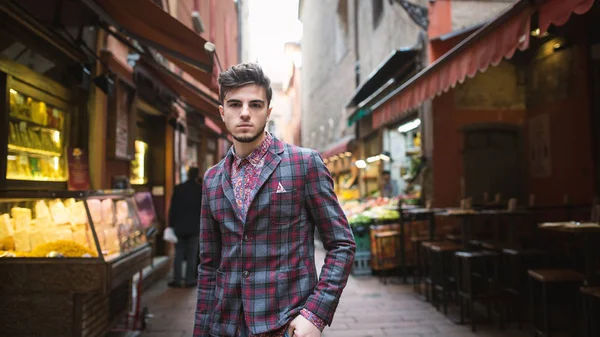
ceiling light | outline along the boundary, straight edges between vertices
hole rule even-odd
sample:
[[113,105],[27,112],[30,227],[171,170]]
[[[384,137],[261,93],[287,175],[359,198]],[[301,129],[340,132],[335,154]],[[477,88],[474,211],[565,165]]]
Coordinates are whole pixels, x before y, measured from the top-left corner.
[[404,133],[412,130],[416,128],[421,124],[421,120],[420,119],[416,119],[412,121],[405,124],[401,125],[398,129],[399,132]]

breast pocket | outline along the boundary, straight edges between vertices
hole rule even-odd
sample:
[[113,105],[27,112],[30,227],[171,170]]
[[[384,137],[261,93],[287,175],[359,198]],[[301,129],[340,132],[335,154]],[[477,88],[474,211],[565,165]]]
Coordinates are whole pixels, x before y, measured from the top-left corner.
[[292,190],[281,193],[271,192],[270,209],[270,221],[274,224],[288,224],[293,222],[300,217],[302,208],[302,202],[300,193],[296,190]]

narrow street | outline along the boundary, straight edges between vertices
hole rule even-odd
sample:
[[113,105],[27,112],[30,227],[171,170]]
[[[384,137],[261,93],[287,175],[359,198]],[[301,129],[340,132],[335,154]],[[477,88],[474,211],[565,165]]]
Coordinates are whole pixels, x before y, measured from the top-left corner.
[[[331,327],[326,327],[323,337],[369,337],[386,336],[409,337],[458,337],[467,336],[490,337],[514,337],[529,336],[528,329],[499,331],[498,327],[479,325],[475,334],[471,333],[469,325],[456,325],[429,304],[416,297],[411,286],[389,284],[384,286],[376,277],[357,277],[351,276],[343,295]],[[196,294],[195,289],[171,289],[166,286],[168,280],[163,280],[144,294],[144,300],[154,317],[149,320],[147,331],[141,334],[141,337],[192,337]],[[322,263],[324,251],[317,242],[317,261]]]

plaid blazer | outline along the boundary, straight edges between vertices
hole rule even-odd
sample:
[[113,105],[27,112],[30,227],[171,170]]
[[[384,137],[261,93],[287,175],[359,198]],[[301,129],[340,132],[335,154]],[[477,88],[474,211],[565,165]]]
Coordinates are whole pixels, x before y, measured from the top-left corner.
[[[200,260],[194,336],[234,336],[242,307],[246,323],[251,333],[256,334],[274,330],[287,324],[305,308],[317,315],[330,325],[340,297],[352,267],[356,247],[352,233],[334,192],[332,179],[320,155],[314,151],[286,144],[274,138],[265,160],[256,194],[250,205],[245,224],[240,220],[234,209],[235,202],[230,173],[233,156],[231,152],[218,164],[205,173],[201,209],[200,236]],[[314,233],[316,226],[319,230],[327,255],[319,279],[314,260]]]

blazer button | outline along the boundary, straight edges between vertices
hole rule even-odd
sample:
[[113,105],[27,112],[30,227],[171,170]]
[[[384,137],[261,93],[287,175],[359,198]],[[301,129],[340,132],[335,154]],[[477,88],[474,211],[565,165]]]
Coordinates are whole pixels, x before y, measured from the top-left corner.
[[242,275],[244,278],[248,278],[250,273],[248,273],[250,272],[246,270],[244,271],[243,271]]
[[245,241],[249,241],[249,239],[248,235],[244,235],[243,240]]

